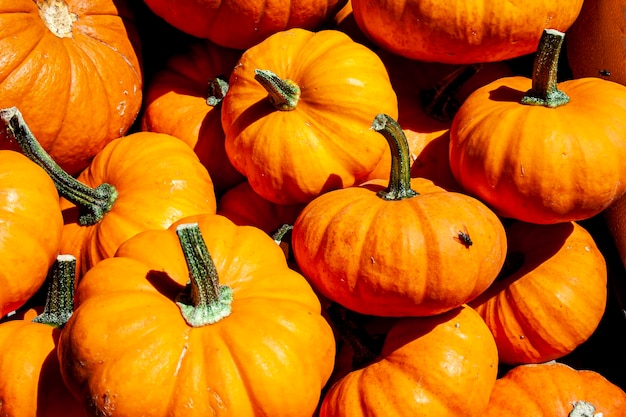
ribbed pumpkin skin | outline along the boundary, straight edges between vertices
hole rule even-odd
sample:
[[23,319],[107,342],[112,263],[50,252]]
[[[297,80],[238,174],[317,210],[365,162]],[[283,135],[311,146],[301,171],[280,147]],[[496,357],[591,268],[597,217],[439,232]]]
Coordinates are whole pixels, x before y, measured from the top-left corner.
[[[306,206],[296,220],[292,233],[292,248],[297,263],[303,274],[322,295],[350,309],[363,314],[385,316],[420,316],[438,314],[459,306],[474,298],[491,285],[503,265],[506,252],[506,239],[504,228],[495,214],[480,202],[464,194],[448,192],[424,179],[414,178],[411,186],[421,195],[397,201],[385,201],[375,194],[385,188],[386,182],[381,180],[361,186],[332,191],[321,195]],[[460,239],[464,232],[471,240],[470,246]]]
[[293,28],[316,29],[344,5],[347,0],[226,0],[217,2],[210,0],[179,0],[175,2],[167,0],[147,0],[145,2],[153,12],[178,29],[199,38],[205,38],[225,47],[240,49],[246,49],[277,32]]
[[[77,174],[88,165],[91,158],[110,141],[126,133],[133,123],[139,112],[142,101],[143,78],[140,65],[140,44],[131,12],[124,0],[0,0],[0,108],[18,107],[32,131],[42,145],[65,170],[72,174]],[[58,6],[65,4],[76,17],[71,24],[71,36],[61,38],[50,31],[40,15],[39,6],[47,3]],[[4,132],[0,131],[0,148],[15,149]]]
[[531,85],[531,80],[525,77],[507,77],[489,84],[477,90],[467,98],[456,115],[450,131],[450,161],[453,174],[464,190],[482,200],[502,216],[542,224],[581,220],[594,216],[603,210],[626,191],[626,167],[622,156],[626,154],[626,89],[618,84],[595,78],[578,79],[559,83],[559,88],[570,97],[571,102],[556,108],[524,105],[519,102]]
[[569,417],[574,403],[581,400],[591,403],[595,408],[594,416],[607,416],[622,417],[626,415],[626,393],[597,372],[586,370],[577,370],[557,362],[522,365],[514,368],[496,382],[486,411],[482,416],[487,417],[516,416],[521,417]]
[[607,267],[603,256],[590,234],[581,226],[573,222],[550,225],[536,225],[520,222],[516,222],[507,228],[509,258],[511,263],[515,264],[516,255],[523,255],[519,269],[506,273],[486,291],[470,304],[483,318],[494,335],[498,348],[501,362],[512,364],[545,362],[563,357],[589,338],[597,327],[604,313],[607,299]]
[[20,153],[8,150],[0,150],[0,313],[1,317],[23,305],[32,297],[45,281],[48,270],[56,260],[61,242],[61,232],[63,225],[58,193],[53,182],[43,169]]
[[31,322],[41,312],[32,308],[11,317],[10,321],[0,323],[0,414],[4,417],[81,417],[86,416],[85,412],[62,382],[56,348],[60,330],[46,324]]
[[141,126],[142,130],[169,134],[182,140],[194,149],[200,160],[209,172],[214,183],[216,194],[220,195],[244,179],[228,160],[224,146],[224,135],[221,125],[220,106],[211,106],[207,104],[208,84],[209,79],[221,76],[227,79],[240,56],[241,52],[219,47],[209,42],[198,42],[190,45],[189,49],[170,58],[165,67],[156,73],[147,87]]
[[[226,152],[233,165],[246,176],[252,187],[262,197],[280,204],[306,203],[323,192],[353,185],[373,170],[387,148],[384,139],[370,128],[373,118],[379,113],[385,113],[397,119],[397,99],[384,64],[374,52],[338,31],[327,30],[316,33],[301,29],[293,29],[276,34],[246,51],[232,73],[229,90],[222,104],[222,123],[226,136]],[[254,69],[270,70],[283,79],[290,79],[301,88],[301,96],[296,108],[290,111],[276,110],[267,99],[268,93],[254,78]]]
[[482,0],[478,1],[456,0],[442,2],[438,0],[352,0],[353,13],[358,25],[367,36],[384,49],[412,59],[457,64],[484,62],[494,62],[517,57],[534,52],[543,30],[549,28],[566,31],[576,19],[583,4],[583,0],[529,0],[513,2],[505,2],[498,0]]
[[332,330],[321,314],[320,301],[302,276],[288,268],[283,251],[268,235],[253,227],[236,226],[221,215],[204,215],[185,218],[182,222],[198,222],[221,283],[233,288],[232,314],[215,323],[193,328],[185,322],[174,299],[182,290],[190,275],[174,229],[143,232],[123,243],[116,257],[104,260],[92,268],[79,284],[76,293],[77,308],[65,327],[58,343],[62,374],[71,391],[96,415],[108,414],[112,417],[147,415],[154,416],[218,416],[247,417],[260,416],[311,417],[317,405],[322,388],[332,371],[335,347]]
[[496,380],[498,365],[497,351],[491,334],[478,314],[466,305],[439,316],[417,318],[413,317],[401,318],[391,329],[386,337],[382,352],[374,363],[346,375],[331,387],[321,403],[320,417],[406,417],[430,415],[440,417],[481,417],[489,399],[491,390]]
[[120,244],[140,231],[151,229],[165,229],[180,218],[201,213],[216,213],[216,200],[212,181],[207,171],[191,148],[180,140],[164,133],[137,132],[111,142],[96,156],[87,169],[78,176],[79,181],[91,187],[106,183],[113,185],[117,190],[118,196],[112,208],[101,221],[91,226],[83,226],[78,223],[76,206],[65,199],[61,199],[64,221],[61,251],[76,256],[78,280],[91,266],[105,258],[113,256]]

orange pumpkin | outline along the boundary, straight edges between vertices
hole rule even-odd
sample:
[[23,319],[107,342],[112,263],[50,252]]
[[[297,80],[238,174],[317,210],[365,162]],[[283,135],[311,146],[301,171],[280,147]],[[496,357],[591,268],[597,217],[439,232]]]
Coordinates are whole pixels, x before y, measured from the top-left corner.
[[488,406],[482,416],[487,417],[515,416],[520,417],[580,417],[623,416],[626,409],[626,393],[620,388],[595,371],[587,370],[578,370],[564,364],[552,361],[547,363],[521,365],[514,368],[496,381]]
[[418,316],[438,314],[457,307],[476,297],[491,285],[503,265],[506,252],[506,238],[504,228],[497,216],[480,201],[461,193],[449,192],[422,178],[410,178],[408,144],[400,126],[387,115],[379,115],[372,125],[373,130],[381,133],[389,140],[392,156],[390,180],[369,181],[358,186],[328,192],[316,198],[303,209],[295,222],[292,233],[292,249],[299,268],[322,295],[354,311],[364,314],[383,316]]
[[[34,295],[44,282],[47,272],[54,262],[60,247],[63,221],[59,204],[59,196],[53,182],[43,169],[20,153],[3,149],[0,153],[0,237],[0,260],[0,318],[22,306]],[[0,111],[3,120],[5,115],[4,111]]]
[[507,261],[499,278],[494,284],[470,304],[483,318],[494,335],[499,352],[500,361],[507,364],[538,363],[560,358],[570,353],[589,338],[596,329],[604,313],[607,300],[607,268],[605,260],[590,233],[577,223],[571,222],[548,225],[535,225],[522,222],[514,222],[506,228],[508,246]]
[[581,220],[597,215],[626,191],[626,167],[622,157],[626,152],[626,86],[597,78],[576,79],[557,83],[557,60],[564,33],[556,31],[546,31],[536,58],[533,78],[507,77],[489,84],[477,90],[467,98],[455,116],[450,133],[450,163],[455,178],[467,192],[480,198],[500,215],[528,222],[545,224]]
[[153,12],[178,29],[196,37],[205,38],[225,47],[240,49],[246,49],[262,41],[269,36],[277,32],[293,28],[301,28],[313,30],[319,27],[344,5],[346,0],[308,0],[304,1],[286,0],[276,1],[260,0],[256,1],[242,0],[228,0],[217,2],[209,0],[180,0],[173,2],[166,0],[146,0],[145,2]]
[[207,171],[191,148],[180,140],[167,134],[144,132],[137,132],[112,141],[98,153],[87,168],[75,179],[60,169],[43,150],[24,122],[17,109],[12,109],[12,133],[28,155],[47,170],[54,180],[61,197],[60,205],[64,221],[60,251],[75,256],[77,260],[78,281],[91,266],[103,259],[113,255],[121,243],[140,231],[148,229],[165,229],[177,220],[188,215],[204,213],[216,213],[216,200],[212,181]]
[[374,52],[337,30],[325,30],[316,33],[302,29],[293,29],[275,34],[246,51],[231,74],[228,93],[222,102],[222,122],[226,137],[226,152],[233,165],[245,175],[255,192],[270,201],[281,204],[307,203],[321,193],[353,185],[372,171],[385,151],[385,141],[369,128],[373,117],[381,111],[397,118],[397,99],[384,64]]
[[441,315],[428,317],[407,317],[398,319],[386,336],[382,351],[373,363],[349,373],[330,387],[320,406],[320,417],[389,417],[402,416],[481,417],[488,403],[491,391],[496,381],[498,366],[497,350],[492,335],[478,314],[469,307],[463,306]]
[[183,415],[190,417],[213,415],[245,417],[260,416],[311,417],[318,403],[322,389],[332,371],[335,346],[332,331],[320,313],[320,302],[304,278],[288,267],[282,250],[268,235],[253,227],[236,225],[220,215],[203,215],[185,218],[167,230],[145,231],[126,241],[115,256],[96,264],[79,284],[76,293],[77,308],[63,330],[59,343],[59,356],[63,378],[74,395],[95,415],[127,416],[148,415],[154,416]]
[[[141,108],[143,81],[139,39],[130,8],[125,0],[0,0],[0,103],[0,108],[15,106],[19,108],[43,146],[60,166],[72,175],[77,174],[88,165],[92,157],[110,141],[126,133],[134,122]],[[6,133],[0,131],[0,148],[18,150]]]
[[30,308],[11,316],[9,320],[0,323],[0,414],[4,417],[82,417],[87,415],[64,384],[61,376],[58,358],[56,353],[57,343],[61,329],[72,313],[74,287],[75,259],[68,255],[59,255],[50,270],[48,294],[44,308]]
[[418,60],[455,64],[467,64],[483,62],[495,62],[522,56],[534,52],[543,30],[548,28],[566,31],[578,16],[583,0],[559,0],[545,1],[529,0],[514,2],[504,2],[497,0],[468,1],[464,0],[445,1],[435,0],[352,0],[353,13],[359,27],[371,40],[382,48],[399,55]]
[[187,51],[178,53],[167,61],[164,68],[156,72],[147,86],[141,125],[141,130],[169,134],[182,140],[194,149],[200,160],[207,169],[213,180],[216,194],[220,196],[231,187],[245,179],[232,165],[226,155],[224,144],[224,134],[221,126],[220,103],[228,88],[227,80],[240,55],[239,51],[219,47],[209,41],[192,43]]

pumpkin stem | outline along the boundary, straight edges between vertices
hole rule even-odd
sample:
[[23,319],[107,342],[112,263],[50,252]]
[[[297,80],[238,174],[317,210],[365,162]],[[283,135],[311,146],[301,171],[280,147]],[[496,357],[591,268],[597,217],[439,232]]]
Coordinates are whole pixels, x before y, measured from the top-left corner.
[[582,401],[577,401],[573,403],[573,407],[572,411],[568,415],[568,417],[602,417],[603,413],[595,413],[595,408],[590,402]]
[[268,93],[268,98],[271,104],[277,109],[283,111],[289,111],[295,109],[300,97],[300,88],[296,83],[288,79],[283,80],[271,71],[265,70],[255,69],[255,80],[259,82],[266,90]]
[[206,102],[209,106],[213,107],[217,107],[221,102],[226,95],[229,88],[229,84],[224,78],[223,76],[218,76],[210,79],[208,83],[208,96]]
[[74,306],[74,287],[76,267],[76,260],[74,256],[67,254],[62,254],[57,256],[56,260],[50,269],[47,276],[48,286],[47,295],[44,309],[42,313],[35,317],[32,321],[38,323],[46,324],[58,328],[62,328],[72,315]]
[[198,327],[217,322],[231,313],[231,305],[233,300],[232,289],[219,283],[219,278],[214,263],[207,248],[197,223],[180,224],[176,230],[189,269],[190,281],[183,292],[177,297],[176,301],[186,322],[193,327]]
[[117,197],[117,191],[114,186],[104,183],[94,189],[82,183],[64,171],[43,148],[34,136],[17,107],[12,107],[0,110],[0,118],[6,123],[9,130],[25,155],[31,160],[43,168],[52,179],[60,195],[77,206],[79,211],[78,221],[80,225],[87,226],[95,224],[102,220],[106,213],[110,211]]
[[291,246],[291,236],[293,228],[293,225],[287,224],[282,224],[278,229],[273,232],[271,236],[274,241],[279,245],[285,255],[286,259],[290,260],[291,254],[290,248]]
[[421,99],[425,113],[429,116],[437,120],[445,122],[452,120],[460,105],[457,99],[456,101],[455,95],[466,82],[472,77],[482,68],[482,64],[473,64],[469,65],[462,65],[446,76],[433,88],[422,91],[421,95]]
[[378,114],[374,119],[371,128],[384,136],[388,143],[391,150],[391,169],[388,187],[384,190],[378,192],[378,196],[386,200],[399,200],[413,197],[419,194],[411,188],[410,157],[409,146],[406,136],[397,121],[385,114]]
[[557,77],[558,61],[565,34],[557,30],[551,29],[545,29],[542,34],[534,61],[532,83],[532,88],[526,92],[521,102],[528,105],[538,105],[553,108],[563,105],[569,102],[570,98],[562,91],[557,88]]

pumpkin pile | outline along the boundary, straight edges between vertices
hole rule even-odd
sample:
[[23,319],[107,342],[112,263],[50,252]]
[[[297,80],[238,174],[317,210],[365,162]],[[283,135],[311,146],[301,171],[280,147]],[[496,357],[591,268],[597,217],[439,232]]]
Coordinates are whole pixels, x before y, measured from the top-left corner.
[[430,415],[440,417],[522,416],[579,417],[626,416],[626,86],[622,44],[613,40],[626,28],[620,3],[606,0],[501,1],[335,0],[295,1],[201,0],[0,0],[0,352],[0,415],[10,417],[174,416],[373,417]]

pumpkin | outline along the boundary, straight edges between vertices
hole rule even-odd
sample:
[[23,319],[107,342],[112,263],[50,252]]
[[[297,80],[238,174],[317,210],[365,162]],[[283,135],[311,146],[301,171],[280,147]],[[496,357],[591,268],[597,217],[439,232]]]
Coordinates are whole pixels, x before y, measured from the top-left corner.
[[224,144],[224,134],[221,126],[220,103],[228,89],[228,77],[240,55],[239,51],[223,48],[207,41],[198,41],[190,44],[188,50],[177,53],[166,61],[165,67],[157,71],[147,85],[144,102],[144,109],[141,121],[141,129],[145,131],[167,133],[182,140],[194,149],[200,160],[209,172],[213,181],[216,194],[220,196],[233,186],[245,179],[232,165],[226,155]]
[[543,30],[547,28],[565,31],[570,27],[578,15],[583,4],[583,0],[565,0],[543,1],[529,0],[514,3],[495,0],[472,1],[458,0],[442,2],[438,0],[351,0],[355,20],[365,35],[381,48],[410,59],[455,64],[466,64],[501,61],[522,56],[534,52]]
[[607,300],[607,268],[606,263],[591,234],[576,222],[561,223],[550,225],[538,225],[515,221],[507,227],[507,261],[498,280],[488,289],[470,304],[483,318],[493,333],[499,352],[500,361],[507,364],[538,363],[560,358],[570,353],[589,338],[596,329],[604,313]]
[[140,231],[148,229],[165,229],[177,220],[188,215],[203,213],[216,213],[216,199],[211,177],[192,149],[182,141],[167,134],[146,132],[137,132],[111,141],[96,156],[85,170],[76,179],[70,176],[56,165],[38,143],[17,109],[13,108],[8,113],[11,117],[10,129],[28,156],[45,168],[54,180],[62,199],[55,207],[61,207],[64,222],[60,251],[75,256],[77,260],[77,282],[93,264],[113,255],[121,243]]
[[497,350],[492,335],[478,314],[469,307],[462,306],[441,315],[426,317],[402,317],[393,325],[386,336],[382,350],[376,360],[362,368],[349,373],[329,388],[322,401],[320,408],[320,417],[383,417],[430,415],[441,417],[481,417],[488,403],[491,391],[496,381],[498,366]]
[[[140,42],[131,10],[125,0],[1,0],[0,8],[0,108],[19,107],[44,148],[64,170],[73,175],[78,173],[88,165],[92,157],[110,141],[126,133],[135,121],[141,107],[143,82],[141,65]],[[0,148],[19,150],[5,132],[0,132]]]
[[513,368],[495,383],[488,406],[483,416],[488,417],[511,415],[522,417],[580,417],[623,416],[626,409],[626,393],[599,373],[591,370],[579,370],[559,362],[551,361],[547,363],[521,365]]
[[[34,295],[44,282],[47,272],[54,262],[60,248],[63,220],[59,204],[59,196],[53,182],[43,169],[18,152],[3,149],[0,153],[0,221],[0,260],[0,318],[22,306]],[[0,110],[0,117],[4,118],[5,113]]]
[[[510,67],[503,62],[491,63],[479,65],[454,65],[429,62],[415,61],[382,50],[377,52],[388,69],[392,85],[397,93],[399,113],[397,122],[401,125],[408,140],[411,157],[411,177],[426,177],[443,188],[457,191],[461,189],[452,173],[449,162],[449,130],[455,113],[461,103],[477,88],[502,77],[513,75]],[[368,175],[368,179],[387,178],[392,156],[386,152],[376,168]]]
[[557,59],[564,36],[562,32],[546,30],[535,60],[532,79],[521,76],[503,78],[478,89],[467,98],[456,114],[450,132],[450,162],[453,174],[464,190],[482,200],[501,216],[533,223],[546,224],[587,219],[601,212],[626,191],[626,167],[621,157],[626,153],[626,86],[597,78],[576,79],[557,83]]
[[491,285],[503,265],[506,252],[506,238],[504,228],[498,217],[479,200],[461,193],[447,191],[422,178],[410,179],[408,145],[400,125],[386,114],[375,117],[372,127],[389,141],[392,157],[391,173],[388,180],[375,180],[356,186],[328,192],[311,201],[298,216],[292,230],[292,248],[295,259],[303,274],[322,295],[352,310],[363,314],[383,316],[419,316],[439,314],[459,306],[476,297]]
[[230,189],[218,200],[217,209],[217,214],[223,215],[238,225],[248,225],[257,227],[269,234],[271,234],[284,224],[292,225],[305,205],[301,204],[284,205],[276,204],[265,199],[260,196],[253,190],[248,182],[244,181]]
[[265,199],[280,204],[307,203],[323,192],[353,185],[372,171],[384,153],[385,143],[378,134],[369,129],[373,117],[381,111],[397,118],[397,99],[384,64],[374,52],[349,38],[346,34],[335,30],[326,30],[315,33],[304,29],[292,29],[275,34],[244,52],[241,59],[231,74],[228,93],[222,102],[222,123],[225,133],[226,152],[233,165],[244,174],[254,190]]
[[208,39],[215,43],[229,48],[246,49],[260,42],[277,32],[293,28],[316,29],[329,19],[344,5],[346,0],[309,0],[305,1],[285,0],[279,1],[257,0],[229,0],[218,2],[207,0],[180,0],[175,3],[165,0],[146,0],[145,2],[153,12],[178,29],[195,37]]
[[305,279],[288,267],[282,250],[269,236],[257,228],[236,225],[224,217],[213,214],[188,217],[168,229],[141,232],[121,245],[116,256],[102,261],[89,270],[76,289],[77,308],[63,330],[59,344],[59,356],[63,378],[71,391],[94,415],[127,416],[147,415],[224,416],[312,416],[321,395],[321,390],[332,370],[335,347],[332,331],[320,313],[320,302]]
[[57,343],[61,329],[71,315],[73,307],[75,260],[71,255],[59,255],[51,268],[48,277],[49,286],[45,307],[30,308],[12,315],[9,320],[0,322],[0,414],[4,417],[81,417],[86,415],[64,384],[61,377],[59,364],[56,352]]

